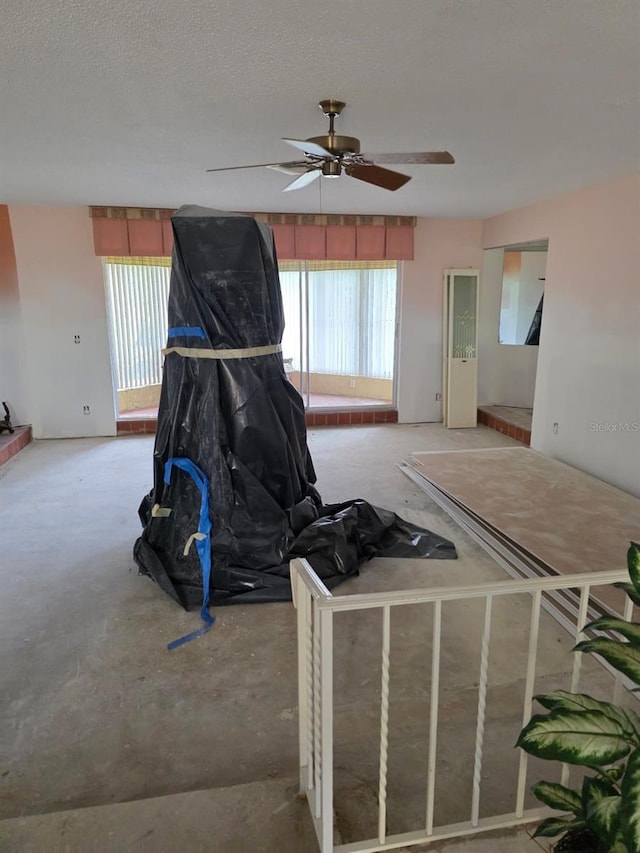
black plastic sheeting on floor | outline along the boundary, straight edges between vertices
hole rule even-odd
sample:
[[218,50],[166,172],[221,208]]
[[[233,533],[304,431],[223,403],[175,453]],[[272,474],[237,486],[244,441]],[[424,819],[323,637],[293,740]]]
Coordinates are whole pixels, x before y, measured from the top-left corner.
[[139,506],[143,531],[133,550],[141,574],[151,577],[175,601],[189,609],[206,604],[209,597],[214,604],[290,600],[289,560],[305,556],[329,589],[355,573],[362,562],[376,556],[454,559],[457,555],[453,543],[360,499],[324,506],[314,484],[316,478],[306,439],[305,414],[302,398],[286,376],[279,347],[285,325],[272,230],[252,217],[184,206],[173,216],[174,248],[168,309],[169,328],[154,453],[154,488]]

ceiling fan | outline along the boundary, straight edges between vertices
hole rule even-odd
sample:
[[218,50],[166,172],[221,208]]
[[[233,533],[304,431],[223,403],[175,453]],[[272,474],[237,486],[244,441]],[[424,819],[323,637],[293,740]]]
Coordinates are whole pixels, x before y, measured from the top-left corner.
[[282,190],[289,191],[303,188],[322,176],[329,178],[336,178],[343,174],[388,190],[397,190],[409,181],[411,177],[390,169],[382,168],[378,163],[393,164],[451,164],[455,162],[453,156],[448,151],[382,154],[360,154],[360,139],[336,134],[334,127],[335,119],[340,115],[346,103],[332,99],[326,99],[319,102],[319,107],[329,119],[328,135],[314,137],[304,140],[286,138],[282,139],[303,153],[305,159],[290,162],[257,164],[208,169],[207,173],[265,167],[298,176]]

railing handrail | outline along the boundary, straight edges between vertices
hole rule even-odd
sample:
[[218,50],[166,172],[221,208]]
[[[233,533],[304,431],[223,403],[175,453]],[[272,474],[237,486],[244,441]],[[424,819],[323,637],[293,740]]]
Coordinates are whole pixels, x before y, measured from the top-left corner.
[[[304,582],[310,594],[316,599],[320,600],[333,598],[332,594],[305,558],[296,558],[290,564],[300,568],[300,576]],[[292,588],[295,597],[295,586],[292,582]]]
[[534,593],[539,590],[548,591],[587,586],[591,587],[607,585],[628,580],[627,570],[614,570],[534,578],[510,579],[467,586],[424,588],[335,596],[326,587],[305,558],[297,558],[293,562],[300,572],[300,576],[320,607],[338,611],[360,610],[379,607],[433,602],[506,595],[517,593]]

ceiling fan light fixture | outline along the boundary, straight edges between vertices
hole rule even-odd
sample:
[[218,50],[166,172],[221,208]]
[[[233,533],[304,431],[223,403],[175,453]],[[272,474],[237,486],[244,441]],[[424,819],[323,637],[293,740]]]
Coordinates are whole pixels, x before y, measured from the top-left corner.
[[342,170],[340,161],[331,160],[323,163],[322,168],[322,173],[323,177],[330,178],[339,178]]

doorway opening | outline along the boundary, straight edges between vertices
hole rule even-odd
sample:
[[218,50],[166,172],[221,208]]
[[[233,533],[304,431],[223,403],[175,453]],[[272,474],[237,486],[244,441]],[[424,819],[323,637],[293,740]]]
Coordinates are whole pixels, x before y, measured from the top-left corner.
[[480,388],[478,412],[479,421],[526,444],[530,444],[539,348],[544,326],[544,296],[549,240],[541,239],[491,249],[485,251],[483,283],[483,302],[484,328],[481,335],[484,344],[480,361]]

